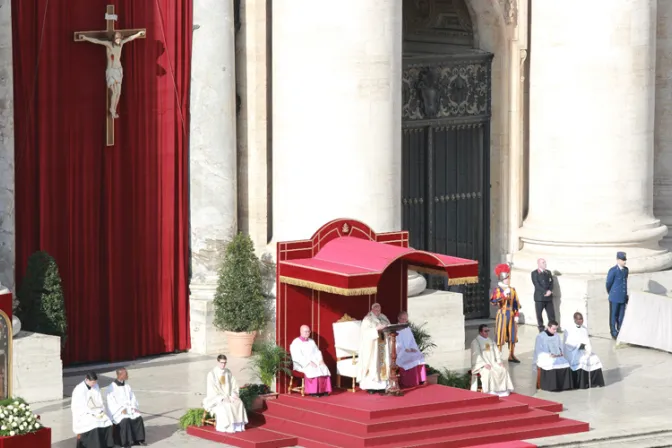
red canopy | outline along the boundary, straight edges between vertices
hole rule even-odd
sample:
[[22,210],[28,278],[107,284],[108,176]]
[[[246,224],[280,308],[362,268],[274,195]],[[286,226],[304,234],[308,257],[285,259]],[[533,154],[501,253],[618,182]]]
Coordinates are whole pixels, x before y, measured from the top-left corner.
[[380,278],[385,270],[396,260],[402,259],[408,262],[410,269],[433,274],[447,275],[450,285],[473,283],[478,283],[478,265],[476,261],[422,251],[350,236],[340,236],[325,244],[314,257],[282,261],[278,262],[278,274],[280,282],[326,292],[349,296],[376,294]]

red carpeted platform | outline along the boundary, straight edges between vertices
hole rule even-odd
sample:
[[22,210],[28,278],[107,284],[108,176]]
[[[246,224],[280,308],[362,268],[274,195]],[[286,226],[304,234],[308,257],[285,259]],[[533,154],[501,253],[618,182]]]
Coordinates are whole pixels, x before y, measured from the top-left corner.
[[[589,424],[561,418],[555,411],[546,409],[563,409],[561,404],[515,395],[508,399],[437,385],[430,385],[409,391],[402,397],[371,395],[361,391],[355,393],[340,391],[329,397],[316,398],[297,395],[280,395],[277,400],[267,401],[267,410],[250,416],[257,427],[235,435],[220,434],[209,428],[189,428],[188,434],[245,448],[273,448],[299,445],[308,448],[346,447],[350,448],[449,447],[499,446],[503,448],[518,448],[534,446],[518,441],[529,439],[588,431]],[[538,404],[545,409],[534,408]]]

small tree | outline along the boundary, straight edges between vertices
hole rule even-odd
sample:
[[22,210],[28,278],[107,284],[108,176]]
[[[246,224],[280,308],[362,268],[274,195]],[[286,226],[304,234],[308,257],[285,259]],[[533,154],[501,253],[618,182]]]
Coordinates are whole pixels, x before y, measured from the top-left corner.
[[21,320],[23,328],[26,330],[49,335],[60,336],[63,344],[65,343],[67,328],[67,321],[65,303],[59,271],[55,260],[47,252],[39,251],[32,254],[29,258],[25,277],[18,292],[18,300],[19,304],[16,314]]
[[219,271],[218,287],[214,299],[215,313],[214,324],[217,329],[240,333],[257,331],[265,328],[268,321],[267,312],[267,302],[263,294],[263,287],[260,261],[255,254],[252,240],[246,235],[238,233],[228,245],[225,252],[225,257]]

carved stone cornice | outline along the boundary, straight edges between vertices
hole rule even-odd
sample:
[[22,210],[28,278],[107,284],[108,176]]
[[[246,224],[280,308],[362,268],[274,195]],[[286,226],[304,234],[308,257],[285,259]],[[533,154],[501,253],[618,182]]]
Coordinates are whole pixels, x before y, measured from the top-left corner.
[[491,115],[491,55],[485,54],[462,60],[440,60],[434,61],[430,59],[414,61],[404,67],[402,77],[402,118],[405,122],[432,119],[454,119],[464,117],[485,117]]
[[517,0],[500,0],[500,4],[501,4],[506,25],[517,25],[518,15],[518,5]]

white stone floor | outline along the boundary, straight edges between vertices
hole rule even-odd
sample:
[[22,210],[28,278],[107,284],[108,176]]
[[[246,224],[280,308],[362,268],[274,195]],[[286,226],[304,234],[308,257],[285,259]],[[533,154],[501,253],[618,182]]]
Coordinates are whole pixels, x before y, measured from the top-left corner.
[[[523,327],[521,331],[517,354],[522,363],[510,367],[517,392],[564,403],[565,408],[564,417],[590,422],[592,428],[589,433],[535,440],[530,442],[543,446],[574,446],[653,447],[672,446],[672,420],[669,415],[672,407],[672,354],[642,348],[626,346],[616,348],[612,340],[592,339],[594,349],[602,359],[607,387],[588,391],[572,391],[559,394],[535,391],[534,383],[535,377],[531,364],[534,339],[537,333],[536,327]],[[179,354],[138,361],[128,365],[130,380],[145,416],[149,445],[156,447],[224,447],[222,445],[188,437],[177,428],[177,421],[188,407],[199,407],[203,396],[205,374],[214,365],[213,358],[189,354]],[[86,369],[79,372],[67,372],[64,381],[64,400],[35,404],[34,409],[53,430],[52,446],[58,448],[75,448],[75,442],[71,429],[70,396],[73,387],[83,379]],[[229,365],[241,384],[251,380],[251,373],[242,359],[230,359]],[[432,364],[438,367],[443,364],[455,369],[468,369],[469,357],[466,350],[463,357],[457,356],[449,360],[432,359]],[[114,366],[97,367],[102,386],[107,386],[113,379]],[[637,440],[620,439],[604,441],[600,438],[639,435]]]

